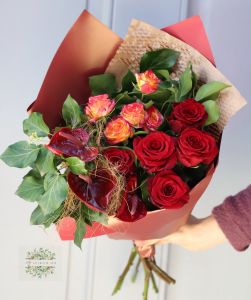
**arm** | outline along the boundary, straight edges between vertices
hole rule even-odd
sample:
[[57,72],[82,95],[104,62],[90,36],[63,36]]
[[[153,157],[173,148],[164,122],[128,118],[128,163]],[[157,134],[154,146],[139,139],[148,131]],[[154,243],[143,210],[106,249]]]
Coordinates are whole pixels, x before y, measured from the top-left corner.
[[227,197],[223,203],[213,209],[213,215],[229,241],[236,250],[241,251],[245,250],[251,242],[251,184],[248,187],[240,192],[234,196]]
[[215,246],[227,240],[223,232],[219,226],[214,216],[212,215],[208,217],[203,219],[196,219],[195,217],[191,216],[188,222],[184,225],[177,231],[167,236],[162,239],[149,240],[145,241],[135,241],[139,251],[144,255],[141,256],[148,256],[148,253],[151,253],[149,249],[152,245],[171,243],[179,246],[191,251],[198,251],[207,249]]
[[173,243],[186,249],[194,251],[204,250],[215,246],[227,240],[231,243],[236,250],[245,250],[251,242],[251,185],[234,196],[227,197],[222,204],[214,208],[212,213],[209,217],[202,219],[197,219],[193,217],[190,218],[187,224],[183,225],[177,232],[171,234],[160,240],[136,241],[139,250],[147,253],[146,249],[150,249],[152,245],[157,244]]

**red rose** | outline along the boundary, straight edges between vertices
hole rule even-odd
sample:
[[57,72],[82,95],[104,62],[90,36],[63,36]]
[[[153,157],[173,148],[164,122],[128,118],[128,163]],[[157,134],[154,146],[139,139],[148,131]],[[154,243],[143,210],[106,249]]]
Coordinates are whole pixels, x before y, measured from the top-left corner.
[[188,202],[189,198],[189,188],[185,182],[175,173],[171,170],[167,170],[159,173],[155,176],[150,178],[148,181],[148,189],[151,202],[156,206],[160,208],[172,209],[173,208],[179,208],[183,206]]
[[183,131],[178,139],[177,148],[178,159],[184,166],[191,167],[196,166],[201,163],[210,164],[218,154],[218,148],[214,137],[207,133],[199,130],[195,128],[188,128]]
[[174,167],[177,160],[175,146],[173,137],[170,136],[162,132],[156,131],[158,132],[152,132],[143,138],[138,137],[134,139],[133,143],[133,147],[136,155],[140,162],[142,167],[144,168],[150,173],[158,172],[166,169],[170,169]]
[[102,153],[111,163],[118,166],[118,171],[126,175],[132,172],[135,168],[134,161],[135,161],[135,157],[133,151],[124,149],[122,149],[115,147],[112,147],[105,149]]
[[206,111],[204,106],[200,103],[193,99],[188,99],[178,104],[175,104],[169,120],[171,127],[174,132],[179,133],[184,129],[188,127],[195,127],[197,128],[202,127],[205,123],[208,117],[208,115]]

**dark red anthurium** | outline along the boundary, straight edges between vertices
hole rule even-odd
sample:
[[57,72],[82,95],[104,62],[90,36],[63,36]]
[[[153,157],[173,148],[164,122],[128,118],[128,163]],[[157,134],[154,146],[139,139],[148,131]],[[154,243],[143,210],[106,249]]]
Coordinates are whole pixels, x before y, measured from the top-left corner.
[[128,179],[127,183],[126,190],[124,193],[121,205],[116,215],[117,218],[123,221],[128,222],[134,222],[142,218],[147,214],[147,210],[145,205],[141,199],[138,196],[135,191],[135,190],[137,186],[137,178],[134,174]]
[[78,176],[71,173],[68,174],[68,183],[71,189],[81,201],[91,208],[102,212],[106,212],[109,204],[111,194],[114,188],[116,181],[108,171],[103,169],[99,169],[93,174],[89,176],[91,180],[87,184],[87,180],[83,179]]
[[89,135],[84,128],[79,128],[74,129],[68,128],[62,128],[57,132],[53,135],[49,143],[46,147],[52,152],[57,155],[63,155],[68,157],[73,156],[79,157],[82,161],[91,161],[97,157],[98,153],[98,149],[95,147],[90,147],[86,145],[89,139]]

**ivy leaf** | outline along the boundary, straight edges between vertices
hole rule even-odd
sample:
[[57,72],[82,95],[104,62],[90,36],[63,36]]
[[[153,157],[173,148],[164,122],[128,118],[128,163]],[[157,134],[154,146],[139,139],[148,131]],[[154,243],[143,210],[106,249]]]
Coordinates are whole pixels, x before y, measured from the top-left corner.
[[210,99],[210,97],[216,94],[218,98],[219,93],[224,89],[230,87],[230,85],[220,82],[214,81],[212,82],[210,82],[201,86],[197,92],[195,98],[198,101],[203,101],[209,99]]
[[108,73],[104,73],[106,74],[97,75],[89,77],[89,85],[92,91],[92,94],[95,95],[105,94],[109,94],[110,96],[117,91],[115,75]]
[[0,157],[8,166],[20,168],[24,168],[32,164],[37,158],[40,147],[33,144],[31,144],[25,141],[20,141],[16,143],[11,145],[10,145]]
[[16,192],[16,195],[25,200],[30,202],[39,201],[41,197],[44,192],[44,184],[43,186],[44,181],[42,177],[38,178],[31,175],[26,175],[23,179],[22,183],[21,184],[18,188]]
[[41,225],[43,224],[46,228],[50,226],[52,223],[56,222],[61,215],[62,213],[63,207],[62,205],[56,210],[51,214],[47,215],[44,214],[40,206],[38,205],[32,213],[30,219],[30,223],[33,225]]
[[122,82],[122,92],[124,91],[131,92],[133,90],[134,86],[135,83],[136,85],[136,78],[134,73],[129,70],[128,70],[127,74],[123,77]]
[[37,159],[35,163],[37,168],[39,171],[41,175],[44,175],[46,173],[55,171],[54,160],[55,155],[45,147],[42,147],[39,152],[38,155]]
[[30,136],[35,133],[39,137],[46,137],[49,133],[49,128],[44,121],[43,118],[42,114],[38,112],[32,112],[29,116],[28,118],[23,121],[23,130],[26,135]]
[[45,192],[42,196],[39,202],[40,207],[41,206],[42,210],[45,215],[52,213],[57,209],[59,208],[62,202],[66,199],[68,191],[68,185],[64,177],[58,173],[54,172],[56,173],[47,173],[44,179],[44,186]]
[[174,50],[170,49],[161,49],[156,51],[146,52],[142,57],[140,63],[140,72],[145,72],[145,71],[150,69],[155,70],[162,70],[164,69],[169,71],[175,65],[180,54],[180,53]]
[[189,93],[192,88],[193,83],[192,80],[191,65],[189,65],[182,74],[179,80],[180,85],[179,88],[179,98],[180,100]]
[[65,101],[62,108],[62,112],[63,118],[67,125],[69,125],[73,127],[76,127],[79,123],[80,125],[81,121],[82,113],[79,105],[69,94]]
[[204,106],[208,114],[208,119],[206,121],[205,126],[207,126],[209,125],[217,122],[220,116],[220,110],[218,105],[216,101],[212,100],[208,100],[202,103]]
[[33,225],[39,225],[43,224],[44,218],[45,217],[40,206],[38,205],[32,213],[30,219],[30,224]]
[[77,157],[68,157],[70,158],[66,158],[66,160],[69,165],[69,167],[72,172],[73,173],[77,175],[82,174],[87,174],[88,172],[85,167],[85,162],[80,159]]
[[83,218],[84,218],[86,223],[91,224],[92,222],[96,222],[100,223],[104,225],[107,225],[108,221],[108,219],[107,215],[100,212],[95,211],[91,209],[82,203],[81,204],[81,214]]
[[84,238],[84,236],[86,232],[86,225],[84,219],[80,216],[77,222],[76,226],[76,230],[74,236],[74,241],[75,245],[79,247],[81,250],[81,245]]

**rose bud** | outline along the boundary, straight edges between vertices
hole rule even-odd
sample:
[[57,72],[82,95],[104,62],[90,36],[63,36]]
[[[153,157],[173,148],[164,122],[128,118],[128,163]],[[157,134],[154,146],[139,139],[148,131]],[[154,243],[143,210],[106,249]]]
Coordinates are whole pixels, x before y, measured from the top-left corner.
[[105,149],[102,153],[111,163],[118,167],[118,171],[122,174],[126,175],[134,171],[135,169],[135,163],[134,165],[135,158],[134,154],[132,150],[122,149],[114,147],[110,147],[110,148]]
[[160,79],[156,76],[152,70],[148,70],[143,73],[135,74],[139,90],[143,93],[148,94],[155,92],[158,88],[159,82],[160,84]]
[[173,110],[169,119],[169,122],[171,127],[174,132],[178,134],[184,129],[188,127],[194,127],[198,128],[202,127],[205,123],[208,117],[208,115],[206,111],[204,106],[200,103],[193,99],[186,99],[186,100],[180,103],[176,104],[174,104]]
[[116,144],[125,141],[129,138],[133,136],[133,131],[128,122],[121,117],[117,117],[109,122],[108,123],[104,131],[104,134],[109,144]]
[[178,140],[177,145],[177,151],[178,159],[184,166],[188,167],[192,167],[196,166],[201,163],[207,164],[207,165],[211,163],[215,158],[218,154],[218,148],[214,137],[207,133],[199,130],[195,128],[188,128],[183,130]]
[[151,202],[156,206],[160,208],[171,209],[180,208],[188,202],[189,198],[189,188],[185,182],[175,173],[171,170],[167,170],[159,173],[153,177],[148,180],[148,189]]
[[108,94],[101,94],[103,95],[99,95],[90,97],[89,98],[86,108],[85,106],[85,114],[89,117],[91,122],[95,122],[99,119],[108,115],[113,109],[115,105],[115,101],[110,99]]
[[102,212],[106,212],[110,202],[110,197],[114,189],[116,182],[115,178],[111,174],[109,171],[102,169],[97,169],[96,173],[91,175],[91,182],[89,183],[82,179],[78,176],[71,173],[68,174],[68,183],[70,188],[79,199],[88,206],[93,209]]
[[144,124],[145,129],[152,131],[158,130],[157,129],[163,122],[164,118],[157,108],[153,106],[152,106],[146,110],[145,119],[145,126]]
[[98,154],[98,149],[95,147],[90,147],[86,145],[89,139],[89,135],[84,128],[79,128],[74,129],[68,128],[62,128],[57,132],[53,135],[48,145],[45,146],[52,152],[57,155],[63,155],[67,157],[76,156],[82,160],[87,162],[95,159]]
[[133,174],[128,180],[126,187],[126,189],[123,196],[121,205],[116,215],[117,218],[125,222],[133,222],[138,220],[142,218],[147,214],[147,210],[145,205],[141,199],[138,196],[135,191],[137,187],[137,177]]
[[141,166],[147,170],[147,172],[152,173],[158,172],[167,169],[172,169],[175,165],[177,161],[176,152],[174,141],[173,137],[168,135],[163,132],[155,131],[157,132],[152,132],[143,138],[137,137],[133,140],[133,146],[135,153],[137,157],[140,162]]
[[121,112],[122,117],[132,126],[136,128],[140,128],[143,125],[145,117],[144,105],[141,103],[134,102],[136,103],[132,103],[124,105]]

